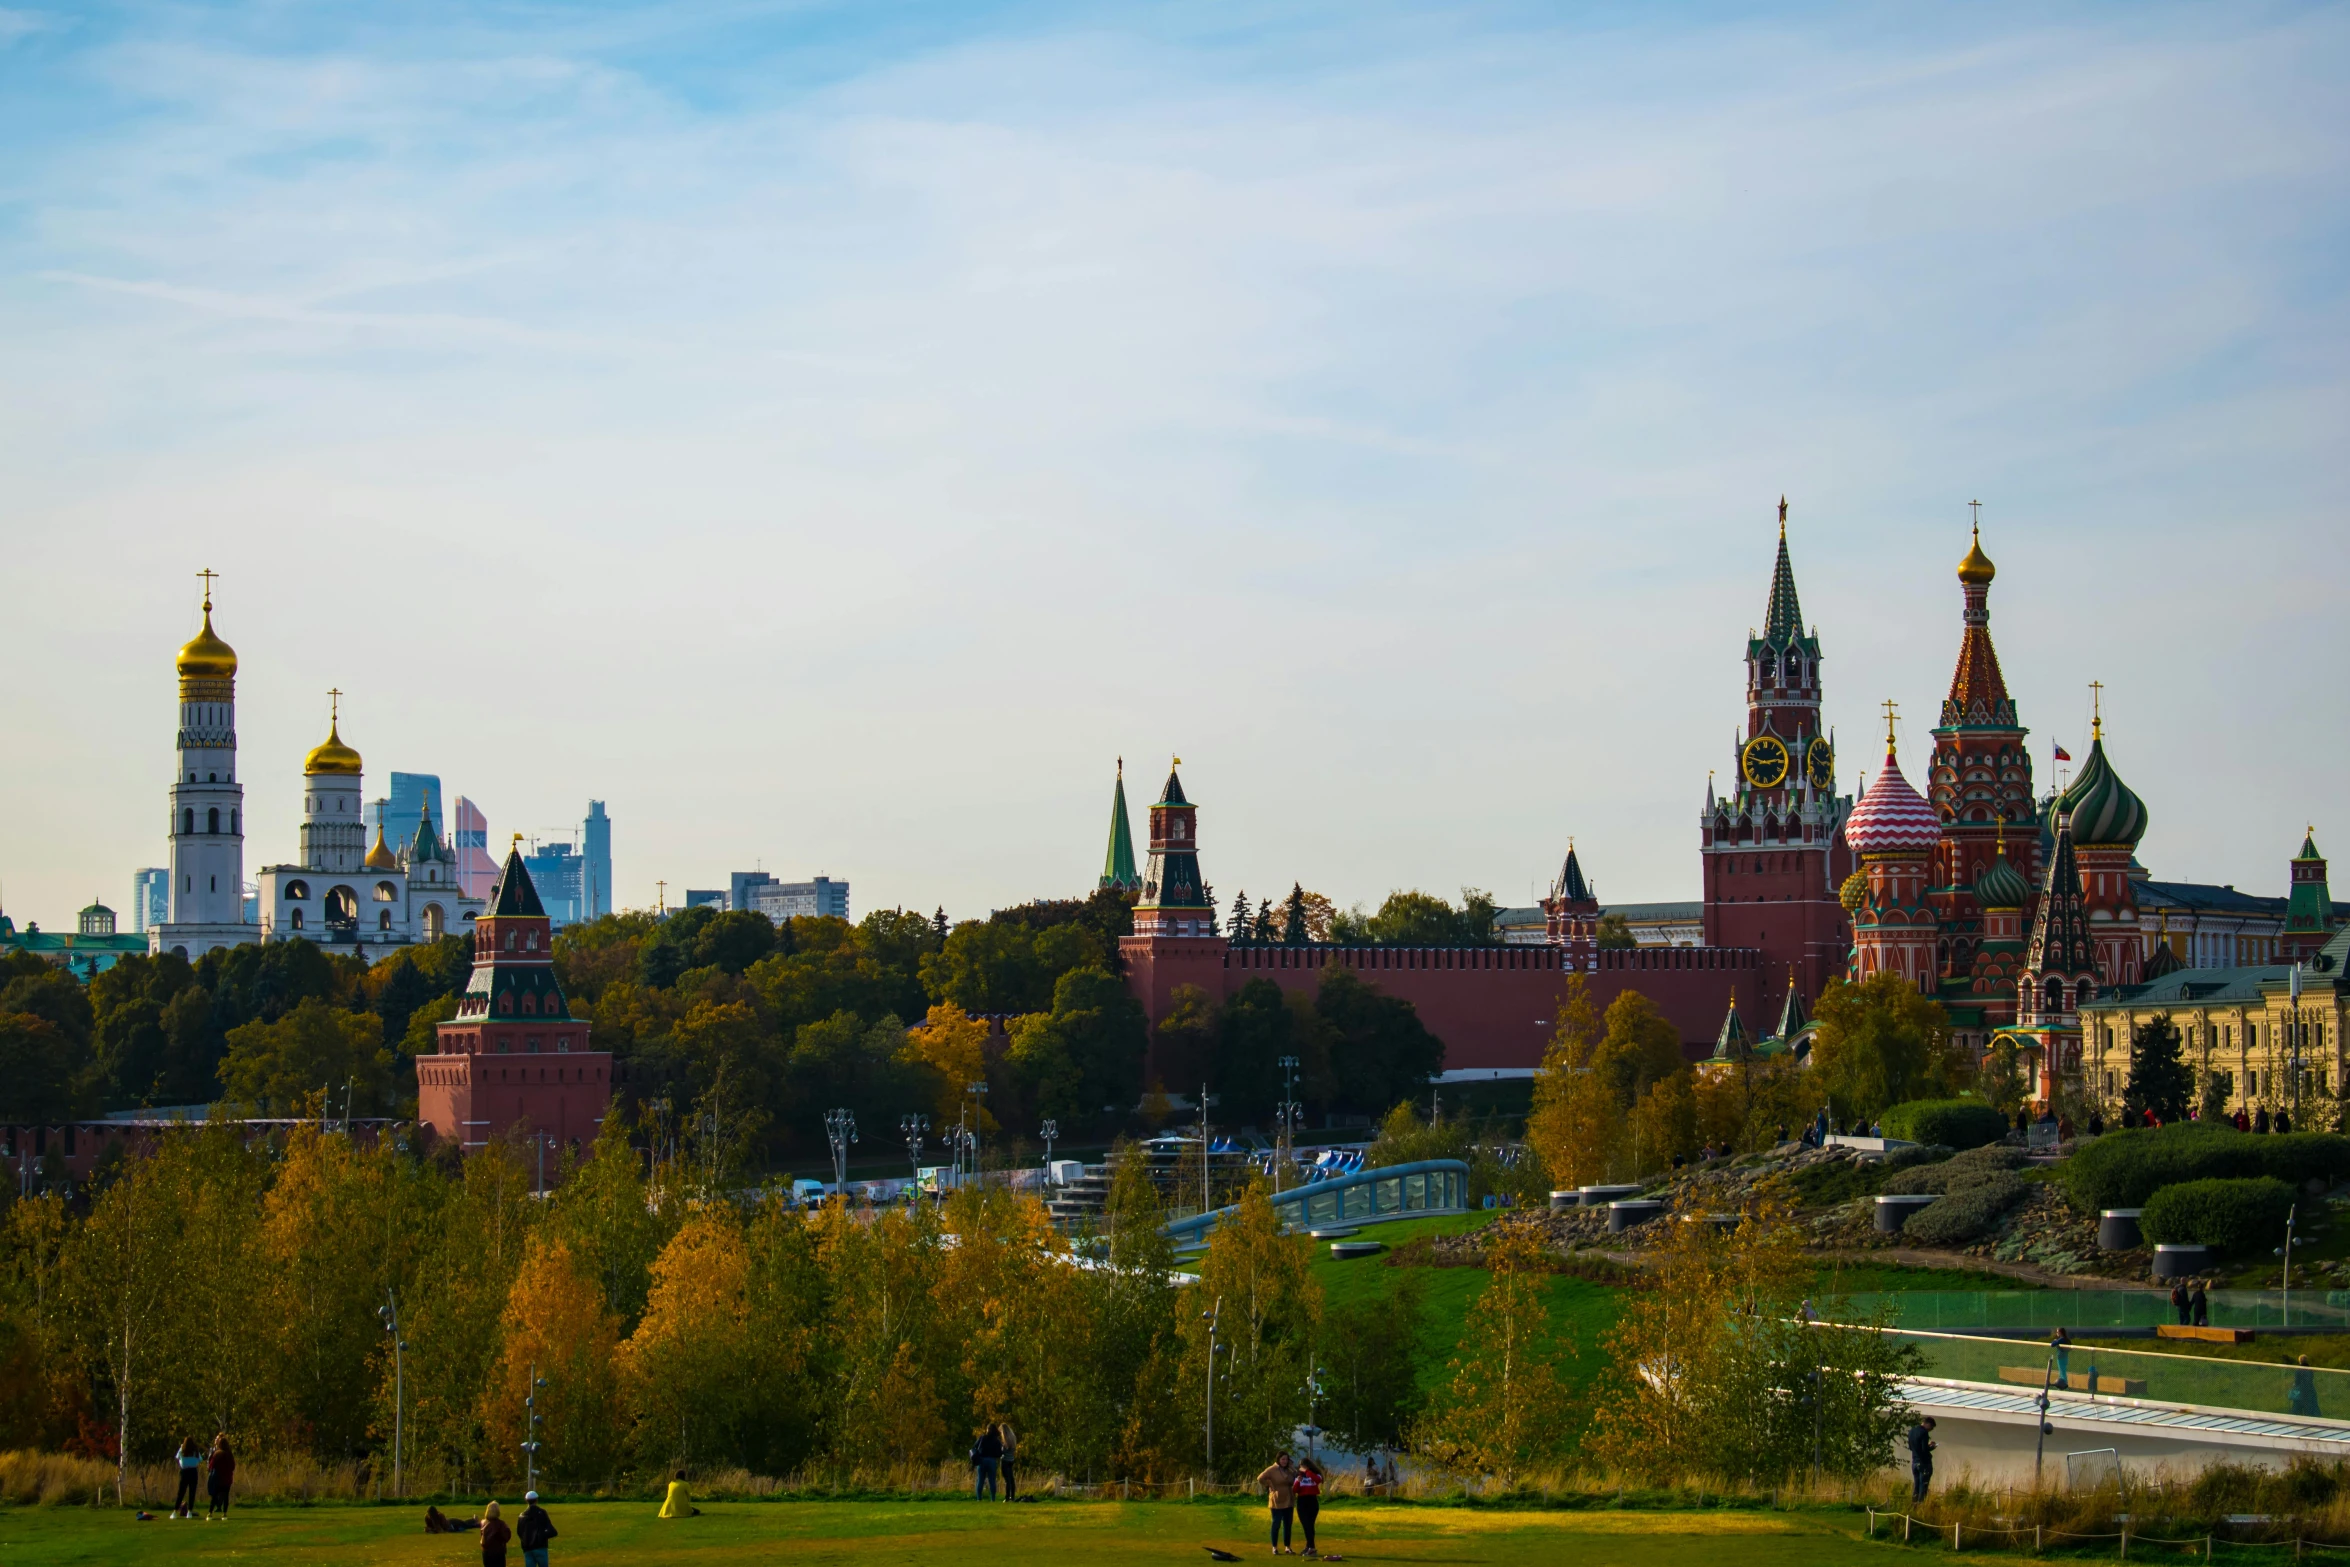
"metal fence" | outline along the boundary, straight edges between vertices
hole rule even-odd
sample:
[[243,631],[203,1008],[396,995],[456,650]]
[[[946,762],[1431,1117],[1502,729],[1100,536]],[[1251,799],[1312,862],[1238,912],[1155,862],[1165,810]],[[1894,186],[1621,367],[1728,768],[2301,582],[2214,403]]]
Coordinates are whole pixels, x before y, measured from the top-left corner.
[[[2179,1321],[2168,1293],[2129,1289],[2048,1289],[2004,1291],[1924,1291],[1857,1294],[1852,1297],[1855,1316],[1865,1318],[1887,1307],[1891,1326],[1918,1331],[1960,1331],[1987,1329],[2092,1330],[2099,1328],[2146,1328]],[[2210,1326],[2276,1330],[2288,1327],[2350,1327],[2350,1290],[2220,1290],[2207,1292]]]
[[1922,1376],[2039,1391],[2043,1383],[2074,1398],[2093,1395],[2266,1412],[2304,1418],[2350,1419],[2350,1371],[2278,1363],[2114,1349],[2106,1346],[2072,1345],[2060,1358],[2046,1345],[2017,1340],[1902,1331],[1894,1336],[1918,1347],[1924,1361]]

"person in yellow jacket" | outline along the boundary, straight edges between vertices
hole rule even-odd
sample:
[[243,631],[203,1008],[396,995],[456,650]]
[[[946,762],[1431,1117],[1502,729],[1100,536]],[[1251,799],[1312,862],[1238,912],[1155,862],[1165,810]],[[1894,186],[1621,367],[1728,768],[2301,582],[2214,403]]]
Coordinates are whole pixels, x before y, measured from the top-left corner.
[[692,1504],[685,1471],[681,1468],[667,1487],[666,1495],[658,1516],[662,1519],[678,1519],[700,1515],[700,1510]]

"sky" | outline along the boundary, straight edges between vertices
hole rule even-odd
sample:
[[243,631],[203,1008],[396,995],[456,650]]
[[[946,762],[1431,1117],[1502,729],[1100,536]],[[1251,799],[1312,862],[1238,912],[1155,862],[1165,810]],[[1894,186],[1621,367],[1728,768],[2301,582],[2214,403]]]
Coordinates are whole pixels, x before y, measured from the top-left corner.
[[248,870],[296,858],[301,755],[325,734],[330,686],[377,795],[392,769],[435,772],[507,833],[559,836],[606,801],[621,903],[646,906],[746,868],[849,879],[855,912],[897,904],[961,917],[1094,884],[1121,755],[1138,821],[1178,754],[1219,899],[1308,887],[1350,905],[1405,887],[1531,902],[1574,840],[1604,902],[1696,897],[1698,809],[1743,720],[1743,639],[1764,613],[1780,496],[1847,789],[1878,761],[1889,698],[1913,783],[1956,655],[1970,501],[1980,500],[1996,641],[2046,783],[2050,741],[2085,755],[2091,681],[2102,681],[2109,752],[2153,817],[2140,857],[2156,875],[2280,894],[2304,826],[2350,855],[2344,540],[2350,477],[2350,9],[2337,5],[1618,6],[657,4],[95,4],[0,8],[0,562],[0,908],[60,929],[92,895],[128,914],[133,870],[165,861],[177,646],[196,631],[200,568],[218,570],[216,627],[237,648]]

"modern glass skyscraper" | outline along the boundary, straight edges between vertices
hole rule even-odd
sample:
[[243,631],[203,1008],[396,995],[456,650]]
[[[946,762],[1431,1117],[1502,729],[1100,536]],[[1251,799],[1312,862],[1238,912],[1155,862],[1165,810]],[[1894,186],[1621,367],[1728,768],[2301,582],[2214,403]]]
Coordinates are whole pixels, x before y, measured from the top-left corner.
[[139,933],[166,922],[169,916],[169,898],[171,886],[171,872],[167,867],[139,869],[134,875],[134,893],[132,903],[133,929]]
[[601,801],[591,800],[582,828],[585,919],[593,919],[613,912],[611,842],[611,822]]
[[567,841],[542,844],[522,859],[537,890],[547,916],[556,928],[583,921],[586,904],[585,888],[587,860]]
[[420,809],[429,807],[435,833],[446,841],[441,779],[438,775],[396,772],[389,773],[389,795],[367,803],[362,812],[366,839],[372,844],[379,822],[389,843],[396,849],[413,840]]
[[454,806],[455,829],[450,842],[457,859],[457,875],[464,897],[486,901],[496,882],[499,865],[489,856],[487,820],[482,811],[468,798],[458,797]]

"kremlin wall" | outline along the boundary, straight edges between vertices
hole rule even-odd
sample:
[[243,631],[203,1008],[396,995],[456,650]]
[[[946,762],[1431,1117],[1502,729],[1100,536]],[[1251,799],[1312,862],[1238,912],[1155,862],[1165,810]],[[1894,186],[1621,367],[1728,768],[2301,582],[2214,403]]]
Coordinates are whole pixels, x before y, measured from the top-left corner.
[[[1599,909],[1572,847],[1547,900],[1543,943],[1422,948],[1238,941],[1218,933],[1200,860],[1199,814],[1174,771],[1150,811],[1147,865],[1133,872],[1121,786],[1114,809],[1109,885],[1136,895],[1134,932],[1120,944],[1130,986],[1156,1027],[1186,985],[1218,1003],[1258,978],[1307,994],[1338,968],[1410,1003],[1445,1046],[1449,1073],[1527,1075],[1539,1064],[1571,975],[1583,975],[1599,1008],[1630,988],[1643,992],[1678,1029],[1687,1058],[1784,1050],[1807,1057],[1810,1008],[1829,981],[1895,973],[1947,1008],[1957,1042],[1980,1051],[2013,1044],[2043,1107],[2107,1071],[2113,1031],[2098,1024],[2095,1064],[2084,1063],[2084,1015],[2129,999],[2157,971],[2177,969],[2166,934],[2141,923],[2138,890],[2149,878],[2134,856],[2149,817],[2106,753],[2100,717],[2079,776],[2066,791],[2035,794],[2026,730],[2004,680],[1990,630],[1989,591],[1997,573],[1977,534],[1959,567],[1958,654],[1919,792],[1903,772],[1891,702],[1882,763],[1856,796],[1836,795],[1836,741],[1821,723],[1823,644],[1802,618],[1781,500],[1778,543],[1761,630],[1745,646],[1745,716],[1722,791],[1709,780],[1696,834],[1702,874],[1702,945],[1599,949]],[[2295,907],[2270,958],[2315,960],[2340,921],[2312,842],[2294,864]],[[1768,1036],[1743,1019],[1777,1019]]]

